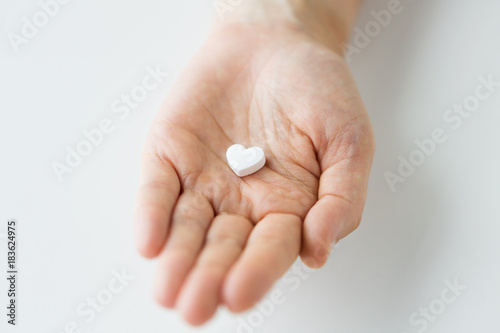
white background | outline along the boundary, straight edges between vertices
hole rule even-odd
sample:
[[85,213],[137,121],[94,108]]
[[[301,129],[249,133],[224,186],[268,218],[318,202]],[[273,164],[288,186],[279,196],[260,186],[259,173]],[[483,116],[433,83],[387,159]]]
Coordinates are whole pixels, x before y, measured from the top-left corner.
[[[211,1],[175,1],[72,0],[16,55],[7,38],[9,32],[20,32],[23,16],[30,17],[40,9],[36,0],[0,0],[0,232],[5,232],[7,219],[16,218],[19,223],[18,327],[6,325],[6,282],[0,282],[0,332],[64,332],[65,324],[75,321],[83,332],[236,332],[238,326],[250,313],[235,317],[222,309],[208,325],[196,330],[183,323],[178,314],[156,306],[150,293],[154,262],[144,260],[135,253],[131,221],[143,141],[158,107],[181,70],[209,32],[212,18],[216,17]],[[418,330],[408,322],[410,315],[439,298],[447,280],[457,280],[468,288],[427,327],[426,332],[500,332],[500,174],[500,89],[455,131],[443,120],[444,111],[474,93],[479,76],[493,75],[500,82],[500,6],[497,0],[401,0],[404,10],[358,54],[353,55],[351,66],[373,121],[377,138],[377,148],[363,225],[335,249],[326,267],[303,278],[289,274],[294,283],[282,281],[275,287],[282,291],[287,301],[276,306],[273,313],[255,328],[253,332],[341,332],[412,333]],[[52,161],[64,162],[66,144],[73,147],[84,138],[80,131],[95,128],[102,118],[111,118],[116,126],[100,145],[61,184],[51,169]],[[386,171],[397,172],[399,154],[407,158],[416,147],[414,140],[427,138],[439,126],[449,138],[393,193],[383,177]],[[171,73],[167,80],[123,121],[110,111],[110,103],[140,83],[148,67],[157,65]],[[136,278],[89,323],[76,313],[78,306],[107,287],[114,270],[125,270]],[[387,1],[366,1],[356,26],[363,28],[371,19],[370,10],[387,8]],[[6,259],[5,242],[0,239],[2,268]]]

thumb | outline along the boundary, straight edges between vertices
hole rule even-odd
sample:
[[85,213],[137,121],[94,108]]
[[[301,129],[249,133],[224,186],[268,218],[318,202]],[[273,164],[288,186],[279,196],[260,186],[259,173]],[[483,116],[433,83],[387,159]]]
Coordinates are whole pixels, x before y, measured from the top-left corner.
[[355,125],[345,126],[344,130],[338,133],[325,147],[322,151],[318,151],[318,159],[322,172],[320,179],[317,202],[307,214],[303,224],[301,256],[303,262],[311,268],[318,268],[324,265],[329,255],[331,248],[340,240],[356,229],[360,224],[365,202],[370,170],[375,149],[375,142],[371,125],[367,115],[363,120],[357,119]]

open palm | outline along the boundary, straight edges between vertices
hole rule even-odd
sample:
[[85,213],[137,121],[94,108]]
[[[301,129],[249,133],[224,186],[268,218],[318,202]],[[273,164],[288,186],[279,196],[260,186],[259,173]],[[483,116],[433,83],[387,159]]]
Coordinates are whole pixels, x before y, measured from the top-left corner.
[[[201,324],[212,317],[220,303],[237,313],[253,306],[286,271],[299,255],[310,267],[320,267],[326,260],[330,245],[355,229],[361,219],[374,147],[373,135],[369,119],[346,65],[340,56],[296,31],[275,31],[240,24],[227,26],[215,33],[190,64],[176,84],[152,127],[145,147],[142,178],[135,222],[139,251],[146,257],[159,257],[154,292],[159,303],[167,307],[177,307],[190,324]],[[240,178],[228,166],[225,156],[226,149],[237,142],[246,147],[257,146],[264,150],[268,163],[255,174]]]

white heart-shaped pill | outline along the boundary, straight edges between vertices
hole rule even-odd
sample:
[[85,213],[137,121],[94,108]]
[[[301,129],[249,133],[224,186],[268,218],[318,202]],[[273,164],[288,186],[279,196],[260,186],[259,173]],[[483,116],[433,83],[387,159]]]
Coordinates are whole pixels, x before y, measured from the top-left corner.
[[265,165],[266,161],[265,157],[264,152],[261,148],[257,147],[252,147],[247,149],[243,146],[239,144],[235,144],[228,148],[226,154],[227,162],[231,168],[238,176],[243,177],[249,175],[258,171]]

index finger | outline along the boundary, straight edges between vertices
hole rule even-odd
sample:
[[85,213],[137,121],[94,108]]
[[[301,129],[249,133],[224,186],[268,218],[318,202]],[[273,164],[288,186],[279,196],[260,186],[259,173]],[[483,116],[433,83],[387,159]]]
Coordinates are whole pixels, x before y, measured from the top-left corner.
[[240,312],[246,310],[255,305],[294,262],[298,255],[300,249],[302,220],[297,215],[281,213],[271,213],[264,217],[261,221],[257,223],[249,237],[245,248],[242,254],[231,269],[226,279],[223,291],[223,301],[232,312]]

